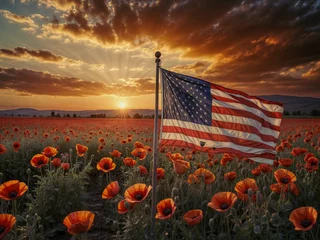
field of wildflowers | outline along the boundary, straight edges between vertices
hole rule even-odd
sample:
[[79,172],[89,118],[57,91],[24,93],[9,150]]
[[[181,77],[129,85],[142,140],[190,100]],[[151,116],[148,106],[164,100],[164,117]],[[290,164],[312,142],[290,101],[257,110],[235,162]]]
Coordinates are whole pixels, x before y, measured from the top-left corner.
[[273,165],[260,164],[232,154],[222,154],[210,155],[190,149],[171,148],[159,148],[159,156],[157,174],[158,183],[156,187],[157,197],[156,236],[151,236],[151,181],[153,120],[58,119],[0,118],[0,239],[194,239],[261,239],[320,239],[320,226],[317,216],[320,205],[320,178],[319,174],[320,140],[320,119],[283,119],[279,141],[276,149],[278,153]]

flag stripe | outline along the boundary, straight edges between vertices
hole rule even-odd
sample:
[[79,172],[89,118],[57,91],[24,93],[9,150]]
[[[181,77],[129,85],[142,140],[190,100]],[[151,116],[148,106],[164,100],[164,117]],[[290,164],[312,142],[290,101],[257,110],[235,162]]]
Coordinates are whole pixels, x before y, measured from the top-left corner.
[[[244,99],[239,98],[236,97],[235,99],[225,98],[226,97],[217,96],[212,94],[212,98],[221,101],[231,103],[242,104],[248,107],[256,109],[259,111],[260,111],[265,115],[270,118],[277,118],[281,119],[282,118],[282,114],[278,112],[271,112],[263,109],[259,107],[253,103]],[[239,101],[238,99],[239,99],[241,100]]]
[[273,125],[266,121],[262,118],[250,112],[239,109],[233,109],[222,107],[212,106],[212,112],[215,113],[231,115],[242,117],[250,118],[255,120],[261,123],[263,127],[271,129],[271,130],[280,131],[280,127],[276,126]]
[[280,107],[283,107],[283,104],[278,102],[270,101],[265,100],[257,97],[251,96],[243,92],[231,89],[225,88],[221,86],[215,84],[211,84],[211,88],[217,89],[222,91],[225,92],[232,94],[240,95],[246,98],[258,101],[262,103],[268,104],[271,105],[276,105]]
[[198,151],[203,151],[213,153],[233,153],[244,157],[251,158],[249,159],[256,157],[263,158],[270,161],[275,159],[275,154],[269,153],[261,153],[261,154],[246,152],[247,151],[242,151],[238,149],[226,147],[216,147],[215,149],[208,147],[202,147],[196,144],[184,140],[172,139],[163,139],[160,144],[162,145],[166,145],[180,147],[184,147],[194,149]]
[[216,100],[213,100],[212,102],[212,106],[222,107],[230,109],[241,110],[246,112],[249,114],[253,114],[262,119],[266,122],[275,126],[279,126],[281,123],[281,119],[275,118],[271,118],[267,116],[262,112],[258,110],[251,108],[239,103],[233,103]]
[[[198,136],[203,135],[199,138],[211,139],[212,140],[218,141],[219,136],[223,135],[227,137],[234,138],[234,140],[238,142],[248,140],[253,141],[256,143],[266,144],[266,146],[270,147],[274,147],[274,142],[267,142],[261,139],[259,135],[254,134],[245,132],[226,129],[217,127],[191,123],[190,122],[182,121],[171,119],[163,119],[163,132],[170,132],[171,129],[173,132],[182,131],[174,128],[176,127],[189,130],[193,132],[192,134],[199,134]],[[186,135],[197,137],[196,135],[188,135],[192,133],[187,134],[186,130]]]
[[[256,129],[262,135],[271,136],[275,138],[275,141],[273,142],[277,142],[277,139],[279,135],[279,131],[272,130],[268,128],[263,127],[261,123],[253,119],[231,115],[226,114],[212,113],[212,122],[220,121],[221,122],[230,123],[234,123],[238,125],[244,125],[248,127],[252,127]],[[229,127],[224,127],[227,128]]]
[[[224,129],[218,128],[220,130],[221,134],[211,134],[208,132],[204,132],[185,128],[172,126],[163,126],[162,132],[165,133],[181,133],[187,136],[199,138],[206,140],[224,142],[229,142],[231,141],[236,144],[242,146],[247,146],[253,148],[273,149],[273,146],[259,142],[245,139],[237,137],[234,137]],[[250,136],[254,136],[247,133],[242,135],[243,137]],[[214,130],[211,131],[214,133]],[[240,134],[237,135],[241,135],[241,131]]]
[[283,111],[283,107],[281,107],[278,105],[269,104],[263,103],[258,100],[245,97],[243,95],[227,93],[217,89],[213,88],[212,87],[211,92],[212,94],[218,96],[240,101],[245,100],[250,102],[258,107],[267,111],[272,112],[282,113]]

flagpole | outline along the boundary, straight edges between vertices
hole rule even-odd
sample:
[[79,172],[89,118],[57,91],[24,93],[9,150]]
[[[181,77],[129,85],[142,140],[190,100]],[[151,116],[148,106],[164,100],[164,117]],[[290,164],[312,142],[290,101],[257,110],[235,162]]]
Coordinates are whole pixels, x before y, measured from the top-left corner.
[[159,71],[160,65],[161,59],[160,61],[161,54],[158,50],[155,54],[156,60],[155,58],[156,68],[156,79],[155,100],[155,107],[154,122],[154,126],[153,147],[153,159],[152,190],[152,212],[151,216],[152,220],[152,225],[151,232],[153,239],[156,239],[155,232],[155,225],[156,205],[156,194],[157,174],[157,163],[158,143],[158,118],[159,98]]

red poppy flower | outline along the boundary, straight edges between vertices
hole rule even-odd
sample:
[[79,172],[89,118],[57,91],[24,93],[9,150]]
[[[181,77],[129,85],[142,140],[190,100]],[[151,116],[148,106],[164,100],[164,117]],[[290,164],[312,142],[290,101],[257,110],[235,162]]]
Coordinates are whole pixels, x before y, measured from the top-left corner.
[[30,163],[33,167],[40,168],[48,164],[49,160],[49,158],[42,154],[37,154],[31,159]]
[[70,168],[70,164],[68,163],[63,163],[61,164],[61,168],[62,168],[66,171],[68,171]]
[[211,202],[208,203],[208,206],[215,210],[220,212],[224,212],[230,209],[235,203],[238,198],[237,197],[234,193],[230,192],[220,192],[218,193],[217,193],[212,197]]
[[216,178],[214,174],[210,171],[204,168],[201,168],[197,169],[194,173],[194,175],[199,179],[204,179],[204,183],[206,184],[210,184],[214,182]]
[[165,170],[162,168],[157,168],[157,180],[163,179],[165,175]]
[[89,148],[85,146],[80,144],[76,144],[76,148],[77,154],[79,157],[83,157],[87,151],[88,149]]
[[304,158],[304,161],[307,162],[309,158],[314,157],[315,157],[314,154],[310,153],[307,153]]
[[116,158],[120,158],[122,153],[117,150],[113,150],[112,152],[109,152],[112,156]]
[[272,169],[271,165],[267,164],[259,164],[258,168],[264,173],[272,172]]
[[251,173],[256,176],[257,176],[261,175],[261,171],[260,168],[256,168],[252,170],[251,169]]
[[284,169],[279,169],[273,173],[278,183],[283,184],[287,184],[295,182],[297,180],[295,174],[288,170]]
[[298,156],[302,154],[307,152],[307,149],[298,147],[297,148],[293,148],[291,154],[294,156]]
[[0,155],[5,153],[6,151],[6,149],[4,145],[2,144],[0,144]]
[[131,153],[132,155],[139,158],[139,160],[142,160],[146,158],[148,151],[146,149],[142,148],[135,148]]
[[56,148],[52,147],[49,146],[49,147],[44,148],[43,152],[41,153],[47,157],[53,157],[57,155],[58,151]]
[[52,165],[57,168],[60,167],[61,163],[61,160],[58,158],[54,158],[51,162]]
[[176,206],[172,198],[168,198],[161,201],[157,204],[157,213],[155,217],[155,218],[162,219],[162,220],[169,219],[173,215],[176,210]]
[[312,207],[301,207],[292,211],[289,217],[289,222],[290,220],[293,224],[295,228],[295,230],[300,231],[307,231],[309,230],[316,224],[318,212]]
[[144,148],[144,144],[138,141],[137,140],[134,144],[134,147],[137,148]]
[[20,197],[28,190],[28,186],[24,183],[17,180],[10,180],[0,185],[0,198],[6,200],[12,200],[16,199]]
[[105,139],[101,137],[98,139],[99,144],[100,143],[104,143],[105,141]]
[[131,167],[135,165],[136,163],[136,161],[130,157],[126,157],[123,161],[125,165]]
[[143,175],[147,175],[148,174],[148,170],[143,166],[139,165],[138,167],[140,171],[140,174]]
[[293,160],[289,158],[284,158],[279,160],[279,164],[285,167],[289,167],[293,164]]
[[144,201],[153,187],[149,186],[147,188],[146,184],[140,183],[138,183],[131,186],[125,191],[124,196],[127,201],[131,203],[138,203]]
[[149,146],[144,146],[144,150],[145,148],[148,152],[152,152],[152,148]]
[[220,162],[221,165],[226,165],[227,163],[232,161],[233,159],[233,157],[228,154],[225,153],[222,158]]
[[224,174],[224,179],[228,181],[234,181],[232,180],[236,179],[237,175],[237,173],[233,171],[234,172],[229,172]]
[[[251,178],[247,178],[243,180],[238,182],[235,187],[235,190],[237,193],[238,198],[244,201],[247,201],[249,197],[248,195],[248,191],[250,188],[254,192],[258,190],[258,187],[255,180]],[[255,198],[253,194],[253,199]]]
[[284,150],[284,146],[283,145],[280,145],[276,146],[276,151],[279,152],[283,152]]
[[108,172],[109,172],[115,169],[116,167],[116,165],[111,158],[107,157],[102,158],[99,162],[98,161],[96,168],[97,166],[97,169],[107,173]]
[[16,223],[16,219],[13,215],[9,214],[0,214],[0,239],[2,239],[7,235],[5,234],[9,233],[15,224]]
[[19,142],[14,142],[13,144],[13,148],[15,152],[18,152],[21,146]]
[[189,226],[193,226],[199,224],[203,218],[203,214],[202,210],[198,209],[194,209],[196,210],[191,210],[184,214],[183,219]]
[[314,157],[310,157],[309,159],[308,157],[305,167],[308,172],[318,171],[316,170],[318,170],[319,162],[318,164],[318,159]]
[[72,235],[76,235],[87,232],[92,227],[94,220],[95,216],[96,215],[89,211],[76,211],[78,212],[73,212],[64,218],[63,223],[67,228],[69,233]]
[[190,163],[186,161],[178,159],[178,160],[173,161],[174,169],[174,171],[178,174],[184,174],[190,167]]
[[298,189],[297,185],[293,183],[286,185],[278,183],[274,184],[272,184],[270,185],[270,189],[274,192],[278,193],[279,194],[283,194],[290,191],[291,192],[295,195],[298,196],[300,194],[300,190]]
[[[129,209],[130,209],[134,209],[133,208],[135,205],[135,203],[131,203],[126,201],[127,200],[122,200],[118,203],[117,208],[119,214],[124,214],[128,212]],[[128,208],[125,206],[129,206],[129,208],[128,210]]]
[[120,190],[119,186],[118,181],[113,181],[115,182],[111,182],[104,190],[102,194],[102,198],[105,199],[111,199],[115,197],[119,192]]

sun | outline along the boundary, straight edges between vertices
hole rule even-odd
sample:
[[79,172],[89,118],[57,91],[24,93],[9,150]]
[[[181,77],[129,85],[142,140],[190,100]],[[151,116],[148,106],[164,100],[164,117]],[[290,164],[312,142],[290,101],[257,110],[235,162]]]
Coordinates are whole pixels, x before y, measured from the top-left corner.
[[125,102],[119,102],[119,107],[122,109],[124,109],[126,106]]

